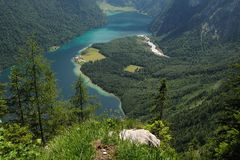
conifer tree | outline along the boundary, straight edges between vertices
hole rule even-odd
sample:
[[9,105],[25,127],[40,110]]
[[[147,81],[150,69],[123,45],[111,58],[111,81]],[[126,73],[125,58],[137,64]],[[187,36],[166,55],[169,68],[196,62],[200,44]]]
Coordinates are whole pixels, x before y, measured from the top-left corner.
[[7,108],[6,101],[4,98],[4,93],[5,89],[4,91],[4,86],[1,82],[0,85],[0,123],[3,115],[4,116],[7,112]]
[[[55,103],[57,98],[57,92],[56,81],[53,73],[51,70],[50,65],[47,60],[43,56],[43,50],[38,46],[37,42],[30,38],[27,42],[27,46],[20,51],[21,54],[19,60],[19,68],[21,68],[21,72],[23,76],[22,79],[23,87],[25,91],[24,97],[26,104],[24,105],[28,106],[28,118],[30,118],[30,122],[32,127],[36,127],[36,132],[40,131],[40,134],[43,144],[45,143],[45,138],[43,126],[48,124],[43,124],[47,118],[42,119],[44,115],[48,115]],[[51,116],[44,116],[49,117]]]
[[21,83],[22,76],[19,69],[15,66],[11,68],[10,79],[9,85],[10,91],[12,97],[11,98],[11,104],[16,107],[16,112],[18,116],[19,114],[21,124],[23,125],[25,123],[24,116],[23,96],[24,95],[22,85],[22,81]]
[[162,80],[158,95],[157,94],[156,101],[156,106],[155,110],[158,114],[157,118],[158,117],[161,121],[163,118],[164,109],[166,108],[167,93],[167,89],[166,80]]
[[50,123],[54,121],[51,121],[55,118],[53,113],[54,109],[55,105],[56,107],[57,101],[58,93],[56,81],[54,73],[52,72],[49,65],[46,65],[47,69],[45,73],[44,81],[48,83],[43,83],[42,86],[41,100],[43,108],[45,109],[48,118],[44,121],[46,121],[45,125],[47,126],[48,131],[50,134],[54,132],[56,127],[55,124]]
[[72,104],[77,108],[78,108],[80,113],[78,114],[80,119],[80,120],[84,120],[84,107],[86,107],[88,99],[88,94],[86,89],[84,85],[84,81],[83,81],[82,77],[79,77],[75,85],[75,94],[72,98]]

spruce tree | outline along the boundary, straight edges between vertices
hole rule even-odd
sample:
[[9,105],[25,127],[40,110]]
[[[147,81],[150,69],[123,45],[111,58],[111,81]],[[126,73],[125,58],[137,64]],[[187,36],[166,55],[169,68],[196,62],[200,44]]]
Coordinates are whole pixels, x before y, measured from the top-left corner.
[[84,120],[84,108],[86,107],[88,99],[88,94],[86,89],[84,85],[84,81],[83,81],[82,77],[79,77],[75,85],[75,94],[72,98],[72,103],[75,107],[79,109],[79,115],[78,113],[80,120]]
[[55,130],[56,126],[55,125],[57,124],[54,124],[50,123],[54,121],[51,121],[55,118],[53,113],[54,109],[55,106],[56,108],[58,93],[57,86],[55,76],[54,74],[49,67],[49,65],[44,66],[48,69],[46,70],[45,74],[44,81],[48,83],[42,83],[41,99],[43,108],[44,108],[48,118],[44,120],[46,121],[45,125],[47,125],[47,127],[49,134],[53,133]]
[[4,86],[1,82],[0,85],[0,124],[2,120],[2,118],[7,112],[7,108],[6,101],[4,97],[4,90],[5,92]]
[[162,80],[161,85],[159,89],[159,92],[156,98],[156,106],[155,110],[157,114],[158,112],[158,116],[157,116],[161,121],[163,118],[164,110],[166,107],[167,93],[167,89],[166,80]]
[[49,62],[43,57],[43,49],[38,46],[37,42],[30,38],[27,42],[26,48],[23,48],[20,52],[21,54],[19,59],[19,63],[17,67],[21,68],[21,72],[23,76],[22,79],[23,87],[25,91],[24,98],[26,104],[24,105],[28,106],[28,116],[31,127],[36,129],[36,132],[40,131],[40,134],[43,144],[45,143],[45,137],[44,132],[43,125],[48,125],[43,122],[48,120],[42,116],[49,117],[50,112],[56,101],[57,97],[57,92],[56,81],[53,73],[51,70]]
[[25,123],[24,116],[24,111],[23,98],[24,92],[22,87],[23,87],[21,79],[22,79],[22,76],[20,70],[15,66],[11,68],[10,79],[9,85],[11,96],[11,102],[12,106],[16,107],[16,112],[18,116],[19,114],[21,124],[23,125]]

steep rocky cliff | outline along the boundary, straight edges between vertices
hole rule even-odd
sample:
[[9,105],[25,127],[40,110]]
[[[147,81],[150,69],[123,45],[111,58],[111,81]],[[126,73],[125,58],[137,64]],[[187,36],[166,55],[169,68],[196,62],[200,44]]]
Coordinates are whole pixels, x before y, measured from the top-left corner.
[[175,36],[183,33],[189,31],[196,31],[200,34],[208,35],[212,37],[213,39],[217,39],[225,41],[234,41],[240,39],[240,23],[239,19],[240,15],[240,0],[184,0],[178,1],[180,0],[175,0],[169,8],[164,14],[160,13],[156,18],[152,25],[151,30],[155,32],[159,36],[167,35],[170,36]]

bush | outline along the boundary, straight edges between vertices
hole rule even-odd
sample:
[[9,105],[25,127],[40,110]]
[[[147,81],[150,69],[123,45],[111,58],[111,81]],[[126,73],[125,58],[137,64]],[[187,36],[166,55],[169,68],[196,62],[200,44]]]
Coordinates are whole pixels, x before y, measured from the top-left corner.
[[158,120],[160,121],[156,121],[153,123],[145,126],[145,130],[146,129],[148,130],[159,138],[161,142],[160,141],[160,146],[161,154],[165,156],[168,156],[173,155],[171,156],[176,157],[176,153],[175,149],[173,149],[170,145],[170,141],[172,140],[172,136],[170,134],[170,129],[165,122]]
[[19,159],[26,160],[30,160],[34,159],[39,155],[37,141],[36,143],[33,139],[33,134],[29,131],[28,127],[22,127],[17,124],[13,124],[5,126],[2,125],[0,129],[0,155],[1,155],[0,159],[11,160]]

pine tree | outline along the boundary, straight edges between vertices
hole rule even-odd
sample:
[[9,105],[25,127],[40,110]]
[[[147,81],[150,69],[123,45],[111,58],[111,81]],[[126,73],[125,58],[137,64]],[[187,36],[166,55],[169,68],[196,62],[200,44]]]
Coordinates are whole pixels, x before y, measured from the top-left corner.
[[16,107],[16,112],[18,116],[19,114],[21,124],[23,125],[25,122],[24,117],[23,98],[24,92],[22,87],[22,81],[21,83],[22,76],[19,69],[18,68],[14,66],[15,67],[12,67],[10,75],[10,80],[9,84],[10,92],[12,97],[11,98],[11,104]]
[[155,110],[157,114],[158,112],[158,116],[157,116],[161,121],[163,118],[164,110],[166,107],[167,93],[167,89],[166,80],[162,80],[158,95],[157,94],[156,101],[156,106]]
[[88,99],[88,94],[86,89],[84,85],[84,81],[83,81],[82,77],[79,77],[75,85],[75,94],[72,98],[72,103],[76,108],[80,109],[79,114],[80,120],[84,120],[84,107],[86,107]]
[[35,126],[36,132],[40,131],[40,134],[43,144],[45,143],[45,138],[43,126],[48,124],[44,124],[44,121],[47,121],[47,117],[43,119],[43,116],[48,117],[50,113],[52,108],[53,108],[57,98],[57,92],[56,81],[53,73],[51,70],[49,62],[42,55],[43,51],[33,39],[29,39],[27,42],[27,46],[20,51],[21,54],[19,59],[19,63],[17,67],[21,68],[21,72],[23,76],[22,79],[23,87],[25,91],[24,98],[26,104],[24,105],[28,106],[28,118],[33,130]]
[[45,75],[44,81],[48,83],[42,83],[42,91],[41,98],[42,104],[46,110],[46,114],[48,115],[48,119],[46,119],[46,121],[45,125],[47,125],[48,132],[51,134],[51,133],[55,132],[55,128],[56,128],[55,124],[50,123],[54,121],[51,120],[55,119],[54,114],[54,107],[56,107],[58,94],[57,86],[55,76],[54,74],[49,67],[49,65],[46,65],[47,69]]
[[4,98],[4,85],[0,83],[0,124],[2,120],[1,121],[2,117],[3,116],[7,113],[7,109],[6,100]]

